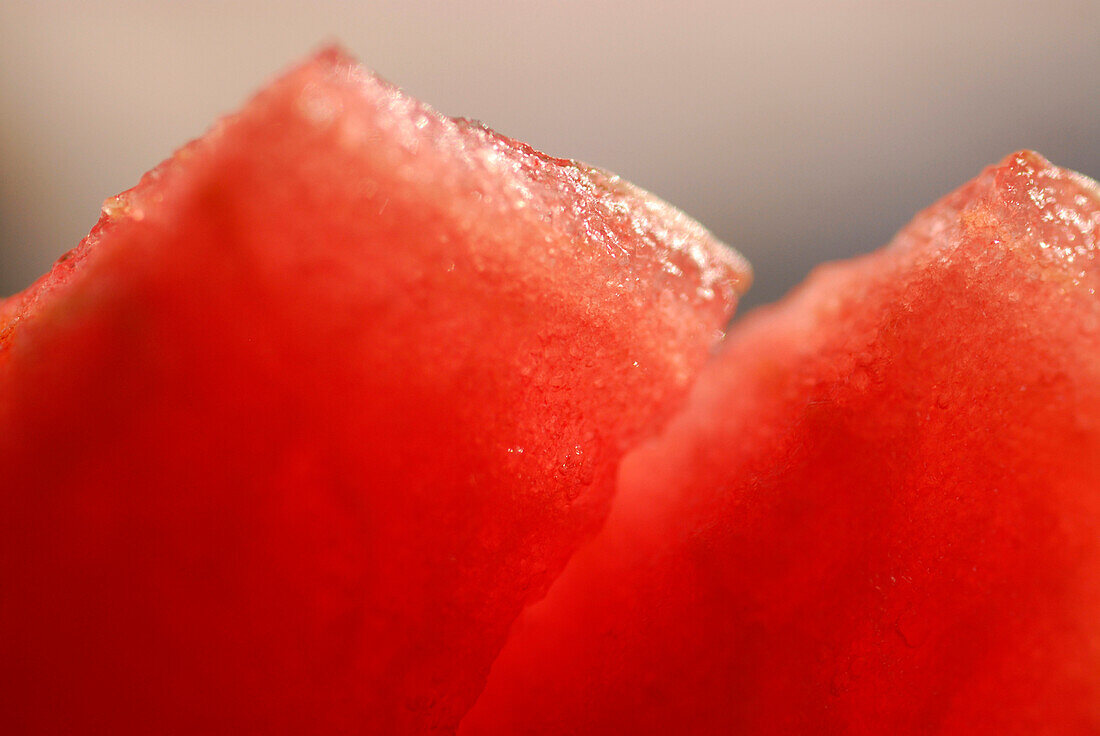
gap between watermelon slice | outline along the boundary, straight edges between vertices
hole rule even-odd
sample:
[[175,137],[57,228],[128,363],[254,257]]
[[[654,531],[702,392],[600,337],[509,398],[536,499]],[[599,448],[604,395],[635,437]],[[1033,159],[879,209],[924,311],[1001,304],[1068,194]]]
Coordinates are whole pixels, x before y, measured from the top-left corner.
[[445,118],[364,70],[340,51],[329,49],[288,73],[104,207],[103,217],[82,244],[33,287],[0,303],[0,709],[8,733],[165,733],[423,733],[452,731],[478,691],[515,615],[543,592],[577,545],[604,520],[620,455],[677,406],[751,278],[746,264],[683,214],[609,173],[543,154],[474,124]]

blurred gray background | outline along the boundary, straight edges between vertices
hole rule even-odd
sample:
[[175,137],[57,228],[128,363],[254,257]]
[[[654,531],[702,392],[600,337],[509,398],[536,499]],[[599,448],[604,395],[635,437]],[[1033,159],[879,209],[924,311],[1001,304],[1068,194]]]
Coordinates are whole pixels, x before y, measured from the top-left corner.
[[820,262],[870,250],[882,244],[919,209],[1015,148],[1035,148],[1056,162],[1095,175],[1100,174],[1100,0],[908,2],[654,2],[478,0],[313,2],[69,2],[0,1],[0,296],[25,287],[92,226],[104,199],[135,184],[141,174],[237,105],[266,80],[325,41],[339,40],[370,67],[448,114],[472,117],[556,155],[575,157],[613,170],[684,208],[752,260],[758,279],[746,305],[776,299]]

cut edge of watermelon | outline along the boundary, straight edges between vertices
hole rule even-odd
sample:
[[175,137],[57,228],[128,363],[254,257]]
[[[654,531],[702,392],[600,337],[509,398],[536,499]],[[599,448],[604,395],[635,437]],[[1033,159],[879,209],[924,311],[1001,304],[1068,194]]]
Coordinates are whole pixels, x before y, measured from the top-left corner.
[[[708,384],[707,371],[719,371],[722,361],[743,356],[762,385],[770,381],[774,360],[802,363],[825,351],[837,351],[856,357],[867,345],[858,338],[822,336],[834,309],[850,310],[860,300],[850,296],[864,289],[877,290],[898,274],[957,259],[968,266],[991,254],[975,249],[976,242],[1001,251],[995,256],[1010,256],[1015,267],[1023,264],[1034,277],[1064,283],[1064,289],[1081,288],[1086,276],[1094,282],[1100,278],[1100,215],[1100,182],[1073,170],[1061,168],[1036,151],[1022,148],[983,169],[977,176],[921,210],[884,245],[872,251],[815,267],[808,277],[781,298],[738,317],[728,337],[694,383],[687,400],[670,416],[659,433],[628,451],[619,470],[638,475],[636,456],[652,455],[656,447],[669,454],[693,452],[691,443],[701,428],[729,409],[718,401],[722,393]],[[782,396],[774,408],[766,392],[747,391],[742,384],[739,399],[758,405],[739,412],[747,416],[767,411],[762,425],[790,412]],[[950,245],[930,247],[914,234],[952,228],[981,228],[995,238],[962,238]],[[554,597],[555,587],[569,584],[571,571],[600,543],[607,520],[599,533],[575,551],[569,564],[552,585],[546,597]],[[1068,228],[1078,244],[1073,250],[1051,247],[1040,237],[1046,228]],[[508,642],[491,664],[489,684],[516,669]],[[467,733],[463,726],[481,717],[477,708],[500,707],[506,700],[485,698],[485,688],[460,723],[459,734]],[[645,502],[636,497],[630,515],[640,517],[633,529],[645,528],[652,523]],[[513,623],[508,640],[526,635],[532,608],[541,605],[537,602]],[[667,493],[666,478],[647,476],[650,493]],[[848,318],[878,322],[883,314],[850,312]],[[778,317],[786,333],[781,344],[773,340]],[[612,502],[613,507],[623,503],[623,487],[619,487]],[[759,348],[753,355],[744,351],[746,343]],[[1094,212],[1087,217],[1073,206]],[[750,434],[755,427],[739,427]],[[899,313],[908,308],[899,301]],[[784,441],[777,433],[772,441]]]
[[[1088,200],[1100,203],[1100,183],[1085,175],[1056,165],[1034,150],[1020,149],[985,168],[974,178],[922,209],[885,246],[850,258],[820,264],[799,284],[781,298],[741,316],[736,320],[739,325],[755,320],[760,315],[819,290],[818,282],[835,278],[852,280],[852,288],[858,288],[866,272],[880,264],[891,272],[911,267],[914,262],[959,257],[955,251],[926,247],[925,240],[938,231],[952,227],[987,227],[1000,231],[1005,237],[994,238],[992,246],[1008,250],[1024,249],[1046,273],[1078,274],[1083,267],[1081,259],[1092,261],[1100,257],[1100,224],[1091,222],[1073,207],[1050,198],[1050,185],[1055,182],[1069,183],[1077,192],[1076,207],[1084,206]],[[1043,247],[1044,239],[1026,237],[1028,228],[1040,233],[1051,228],[1071,228],[1079,244],[1073,252]],[[995,222],[989,220],[989,211],[1001,213]]]
[[[338,45],[330,44],[281,74],[246,101],[237,111],[218,119],[203,135],[189,142],[144,175],[135,186],[107,199],[91,232],[53,264],[49,271],[22,291],[0,299],[0,364],[22,322],[84,279],[99,256],[97,247],[106,233],[158,215],[158,207],[180,172],[186,172],[188,159],[215,148],[228,130],[258,101],[304,79],[299,100],[301,114],[322,126],[330,125],[336,112],[326,105],[326,95],[347,94],[350,84],[376,118],[366,122],[388,127],[404,126],[394,134],[409,142],[413,153],[430,146],[434,155],[447,160],[468,178],[504,164],[527,176],[530,188],[519,192],[494,192],[509,218],[532,218],[563,231],[560,241],[575,244],[578,257],[628,259],[635,265],[634,276],[643,289],[669,291],[693,310],[711,315],[720,326],[729,321],[738,301],[752,283],[752,268],[741,255],[718,240],[703,226],[663,200],[613,174],[575,160],[551,156],[471,120],[447,117],[361,65],[356,58]],[[523,197],[533,197],[535,205],[564,196],[572,198],[573,209],[564,218],[536,210]],[[624,248],[621,235],[644,246]],[[316,77],[323,79],[329,90],[317,90]],[[362,126],[362,109],[352,124]],[[461,187],[462,181],[448,183]]]

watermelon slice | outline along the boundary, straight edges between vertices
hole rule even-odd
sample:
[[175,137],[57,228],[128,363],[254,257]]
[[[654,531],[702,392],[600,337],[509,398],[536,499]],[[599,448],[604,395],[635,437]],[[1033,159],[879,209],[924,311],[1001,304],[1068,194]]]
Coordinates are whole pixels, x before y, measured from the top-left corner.
[[106,206],[92,233],[36,285],[0,304],[0,701],[6,733],[423,733],[452,730],[481,687],[510,623],[525,603],[540,596],[581,539],[603,521],[620,455],[680,400],[749,279],[746,265],[687,217],[611,174],[542,154],[474,123],[444,118],[330,49],[293,70]]
[[757,312],[733,330],[722,355],[700,378],[688,407],[661,437],[626,458],[614,507],[604,530],[575,556],[545,599],[522,616],[460,734],[1100,734],[1100,269],[1100,187],[1084,177],[1055,167],[1036,154],[1022,151],[924,212],[880,253],[821,270],[783,304]]

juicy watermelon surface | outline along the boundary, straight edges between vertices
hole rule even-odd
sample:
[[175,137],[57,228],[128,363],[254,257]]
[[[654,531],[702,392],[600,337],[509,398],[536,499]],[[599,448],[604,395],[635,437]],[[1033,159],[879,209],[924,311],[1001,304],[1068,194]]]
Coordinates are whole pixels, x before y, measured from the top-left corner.
[[0,303],[0,732],[18,734],[777,734],[1100,734],[1100,187],[1028,151],[1017,152],[922,213],[879,253],[822,268],[789,298],[734,325],[717,357],[710,354],[751,277],[747,264],[679,211],[607,172],[543,154],[470,121],[446,118],[364,70],[339,50],[326,50],[293,69],[105,206],[99,224],[39,282]]
[[887,248],[871,256],[821,269],[791,297],[734,325],[720,356],[706,368],[686,408],[663,435],[627,456],[613,510],[600,535],[578,552],[546,597],[519,619],[478,703],[461,725],[460,734],[1100,734],[1100,298],[1100,191],[1096,183],[1021,151],[919,215]]
[[86,239],[37,284],[0,304],[0,707],[6,733],[450,733],[476,696],[516,614],[544,591],[579,543],[598,528],[607,511],[619,458],[677,406],[749,281],[748,266],[683,214],[608,173],[542,154],[470,122],[447,119],[373,76],[338,51],[326,51],[290,72],[104,207],[103,217]]

